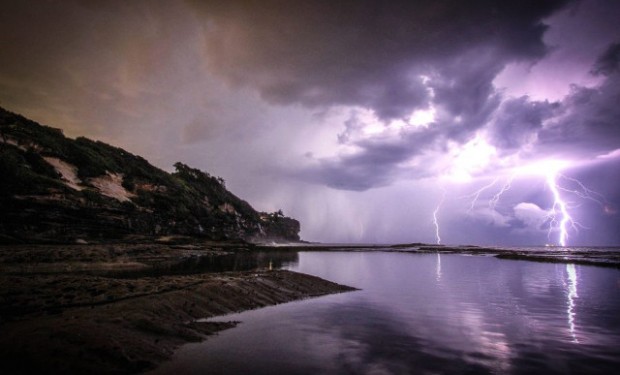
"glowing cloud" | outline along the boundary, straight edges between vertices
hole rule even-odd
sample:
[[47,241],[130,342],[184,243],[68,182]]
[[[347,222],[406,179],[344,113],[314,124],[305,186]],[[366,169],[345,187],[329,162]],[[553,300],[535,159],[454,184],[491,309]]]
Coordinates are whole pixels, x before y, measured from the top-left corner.
[[464,182],[472,180],[472,175],[481,171],[491,163],[492,159],[496,156],[497,152],[495,148],[489,144],[481,136],[476,136],[475,138],[458,149],[454,150],[452,153],[454,159],[449,174],[449,178],[458,182]]

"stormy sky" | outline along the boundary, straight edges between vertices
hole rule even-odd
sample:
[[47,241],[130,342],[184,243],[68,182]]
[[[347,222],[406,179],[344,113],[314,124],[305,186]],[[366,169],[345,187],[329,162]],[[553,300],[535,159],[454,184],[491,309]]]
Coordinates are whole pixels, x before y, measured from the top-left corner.
[[611,0],[551,1],[199,1],[3,0],[0,27],[0,106],[45,124],[62,128],[69,137],[84,136],[120,146],[169,171],[177,160],[224,178],[229,189],[261,211],[279,210],[302,221],[302,239],[327,242],[421,242],[453,244],[518,245],[566,244],[571,245],[607,245],[620,243],[620,36],[620,2]]

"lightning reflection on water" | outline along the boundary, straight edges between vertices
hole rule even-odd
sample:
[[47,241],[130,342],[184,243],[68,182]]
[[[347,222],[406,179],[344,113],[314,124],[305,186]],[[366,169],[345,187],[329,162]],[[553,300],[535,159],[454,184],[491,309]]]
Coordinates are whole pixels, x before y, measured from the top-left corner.
[[575,301],[578,297],[577,290],[577,276],[575,266],[574,264],[567,264],[566,269],[568,277],[568,291],[567,296],[568,300],[567,309],[567,313],[569,329],[574,343],[580,343],[576,335],[575,320],[576,316],[575,307]]

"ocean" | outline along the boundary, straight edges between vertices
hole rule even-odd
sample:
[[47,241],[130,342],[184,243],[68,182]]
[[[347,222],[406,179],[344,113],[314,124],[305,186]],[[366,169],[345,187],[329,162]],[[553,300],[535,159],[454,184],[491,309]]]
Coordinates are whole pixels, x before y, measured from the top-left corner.
[[[215,318],[219,321],[242,321],[239,325],[201,343],[185,345],[178,350],[171,361],[164,364],[152,374],[182,373],[191,374],[515,374],[535,373],[556,374],[613,374],[620,368],[620,269],[614,266],[619,248],[581,248],[577,249],[513,248],[502,250],[512,254],[526,254],[525,258],[501,259],[494,252],[480,251],[459,253],[446,247],[436,252],[417,246],[355,251],[301,251],[280,262],[277,251],[260,254],[264,266],[273,265],[359,288],[358,291],[316,298]],[[557,260],[533,261],[526,258],[552,252]],[[577,263],[594,259],[605,267]]]

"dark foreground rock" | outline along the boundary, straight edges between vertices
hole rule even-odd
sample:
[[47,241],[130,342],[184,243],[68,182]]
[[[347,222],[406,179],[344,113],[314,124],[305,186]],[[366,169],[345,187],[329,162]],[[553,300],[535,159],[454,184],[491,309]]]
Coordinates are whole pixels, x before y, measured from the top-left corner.
[[[234,326],[236,322],[222,323],[204,323],[195,320],[317,296],[353,290],[352,288],[307,275],[284,271],[257,270],[240,272],[184,274],[167,274],[145,277],[138,274],[122,276],[103,276],[93,272],[93,264],[106,264],[116,271],[122,262],[129,267],[148,268],[149,264],[139,261],[148,252],[151,260],[163,251],[161,247],[131,246],[120,255],[110,256],[115,247],[60,247],[46,250],[50,255],[47,261],[31,267],[28,258],[36,257],[40,247],[1,248],[4,271],[0,275],[0,374],[42,373],[80,373],[119,374],[139,372],[150,369],[171,356],[175,348],[185,343],[199,341],[216,332]],[[97,260],[90,263],[86,261],[76,262],[74,258],[79,255]],[[75,263],[80,263],[89,272],[75,272]],[[186,248],[168,249],[171,253],[191,251]],[[74,267],[67,270],[67,263]]]

